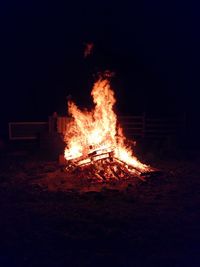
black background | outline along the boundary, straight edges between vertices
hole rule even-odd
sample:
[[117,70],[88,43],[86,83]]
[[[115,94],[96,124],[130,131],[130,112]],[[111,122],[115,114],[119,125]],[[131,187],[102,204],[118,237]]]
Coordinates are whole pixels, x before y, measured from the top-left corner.
[[[1,130],[7,127],[7,122],[15,120],[46,120],[48,115],[56,111],[61,114],[65,114],[67,109],[67,97],[70,93],[79,106],[91,108],[90,93],[95,74],[99,71],[110,70],[115,72],[115,77],[111,80],[117,99],[116,111],[120,114],[136,114],[144,111],[148,114],[171,114],[187,112],[194,122],[198,119],[199,103],[199,46],[200,42],[199,27],[199,5],[194,1],[112,1],[60,1],[56,2],[46,1],[1,1],[0,12],[0,74],[0,86],[1,90],[0,103],[0,116]],[[94,53],[88,58],[83,58],[84,48],[86,42],[94,42]]]

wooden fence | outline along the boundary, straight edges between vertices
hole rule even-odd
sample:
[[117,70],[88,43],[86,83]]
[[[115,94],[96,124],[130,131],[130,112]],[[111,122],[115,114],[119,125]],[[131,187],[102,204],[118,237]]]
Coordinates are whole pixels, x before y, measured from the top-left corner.
[[[164,138],[170,136],[179,136],[184,133],[185,133],[186,129],[185,127],[186,123],[185,116],[180,117],[176,117],[158,118],[148,117],[144,114],[138,116],[122,116],[118,117],[119,124],[123,129],[126,137],[135,139],[140,138],[155,138],[153,139]],[[48,122],[9,122],[9,140],[31,140],[39,138],[40,135],[45,132],[54,133],[58,133],[64,135],[67,130],[67,124],[72,120],[68,117],[63,117],[60,116],[56,117],[49,117]]]
[[[169,136],[177,136],[184,133],[186,129],[186,121],[185,116],[179,117],[161,117],[163,118],[148,117],[144,114],[138,116],[119,116],[118,119],[120,125],[123,129],[125,134],[128,138],[163,138]],[[67,131],[67,123],[71,120],[66,117],[57,117],[57,132],[63,134]]]
[[48,122],[9,122],[9,139],[12,140],[34,140],[38,139],[40,134],[46,131],[48,131]]

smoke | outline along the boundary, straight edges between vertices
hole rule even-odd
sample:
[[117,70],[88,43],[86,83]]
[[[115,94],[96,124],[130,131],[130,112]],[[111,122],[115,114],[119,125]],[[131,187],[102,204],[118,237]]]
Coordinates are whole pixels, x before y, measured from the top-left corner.
[[93,51],[94,45],[91,41],[90,43],[86,43],[85,45],[84,54],[84,58],[86,58],[91,55]]

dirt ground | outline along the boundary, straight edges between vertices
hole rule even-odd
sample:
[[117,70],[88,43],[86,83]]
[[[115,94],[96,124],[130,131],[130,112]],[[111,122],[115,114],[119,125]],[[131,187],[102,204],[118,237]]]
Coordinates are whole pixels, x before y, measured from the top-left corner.
[[158,161],[154,163],[154,167],[160,168],[164,174],[149,179],[145,182],[135,179],[128,181],[113,182],[112,184],[90,182],[86,180],[68,176],[56,162],[37,160],[26,155],[9,155],[1,158],[0,167],[0,266],[59,266],[117,266],[122,267],[135,266],[200,267],[199,217],[200,191],[200,162],[198,158],[191,160],[178,160]]

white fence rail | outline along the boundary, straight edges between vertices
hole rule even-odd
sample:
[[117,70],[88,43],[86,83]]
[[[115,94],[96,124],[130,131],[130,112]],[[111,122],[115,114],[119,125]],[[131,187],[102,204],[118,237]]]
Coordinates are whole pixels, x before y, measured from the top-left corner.
[[34,140],[38,138],[39,134],[45,131],[48,131],[48,122],[10,122],[9,125],[9,139],[12,140]]

